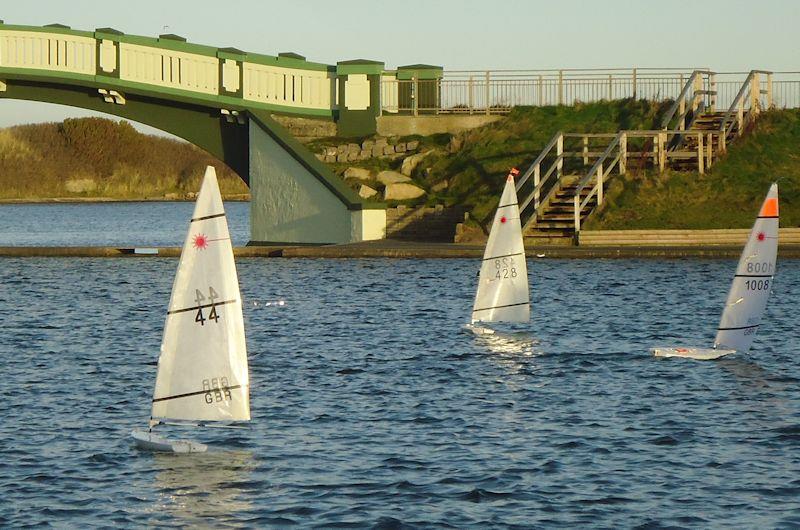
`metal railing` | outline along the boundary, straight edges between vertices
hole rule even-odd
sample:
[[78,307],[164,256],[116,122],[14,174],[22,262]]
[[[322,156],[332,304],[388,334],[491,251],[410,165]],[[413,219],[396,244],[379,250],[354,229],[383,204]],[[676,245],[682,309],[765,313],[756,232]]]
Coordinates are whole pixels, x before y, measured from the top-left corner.
[[687,123],[687,120],[696,118],[698,114],[706,110],[714,111],[716,106],[716,100],[717,92],[714,72],[695,70],[691,75],[671,107],[663,117],[661,125],[662,129],[669,129],[672,123],[672,130],[684,130],[691,126],[691,121]]
[[727,141],[732,138],[733,134],[742,135],[747,124],[754,119],[762,109],[773,108],[773,87],[772,72],[753,70],[749,74],[731,103],[721,123],[719,130],[721,137],[721,150],[725,152]]
[[[690,94],[683,94],[686,106],[691,106],[692,88],[696,88],[698,104],[702,100],[705,108],[728,108],[749,72],[713,72],[704,68],[668,69],[635,68],[631,69],[541,70],[445,71],[441,79],[419,79],[399,80],[389,71],[382,77],[381,106],[384,114],[505,114],[516,106],[535,106],[568,105],[629,98],[656,101],[672,100],[679,101],[684,88],[690,85]],[[773,77],[773,101],[777,108],[800,108],[800,72],[774,72]],[[690,79],[697,78],[697,71],[704,80],[695,87],[689,83]],[[717,92],[703,95],[702,91]]]

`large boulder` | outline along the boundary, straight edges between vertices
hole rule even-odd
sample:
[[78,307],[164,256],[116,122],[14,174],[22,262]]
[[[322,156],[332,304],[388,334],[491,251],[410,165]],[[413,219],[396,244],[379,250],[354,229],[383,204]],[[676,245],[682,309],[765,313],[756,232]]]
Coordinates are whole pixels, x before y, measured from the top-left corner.
[[374,189],[369,186],[361,184],[359,191],[359,196],[365,199],[372,197],[378,194],[378,191]]
[[380,172],[377,176],[377,180],[383,184],[387,185],[406,182],[410,182],[412,179],[404,174],[389,170],[385,170]]
[[415,154],[407,157],[403,160],[401,168],[401,174],[410,176],[414,170],[425,157],[433,151],[431,150]]
[[404,200],[417,198],[425,194],[425,190],[415,185],[404,182],[387,184],[384,191],[384,200]]
[[348,167],[344,173],[344,179],[371,180],[371,173],[369,169],[360,168],[356,167]]

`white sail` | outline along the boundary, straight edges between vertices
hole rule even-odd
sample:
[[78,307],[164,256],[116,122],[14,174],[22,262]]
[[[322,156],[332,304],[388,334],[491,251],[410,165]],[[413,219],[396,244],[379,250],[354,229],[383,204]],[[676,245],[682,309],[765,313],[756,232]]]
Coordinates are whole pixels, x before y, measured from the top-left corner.
[[773,276],[775,272],[778,242],[779,212],[777,184],[772,184],[760,210],[738,264],[736,272],[721,319],[715,341],[714,347],[732,349],[742,353],[749,350],[761,321],[772,286]]
[[490,231],[479,276],[479,281],[472,313],[472,322],[527,322],[530,317],[530,304],[528,280],[519,209],[514,182],[514,171],[508,177]]
[[231,241],[214,168],[208,166],[196,203],[174,282],[166,320],[152,405],[153,421],[168,419],[207,421],[222,420],[250,420],[248,368],[241,300]]

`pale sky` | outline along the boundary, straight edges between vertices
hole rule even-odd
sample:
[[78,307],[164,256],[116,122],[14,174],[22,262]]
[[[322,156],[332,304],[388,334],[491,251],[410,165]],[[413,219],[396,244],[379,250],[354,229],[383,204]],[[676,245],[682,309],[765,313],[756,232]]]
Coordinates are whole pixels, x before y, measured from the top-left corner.
[[[435,64],[450,70],[665,67],[674,68],[708,67],[717,71],[748,71],[755,68],[777,71],[800,71],[800,0],[560,0],[389,0],[288,0],[276,1],[234,0],[208,2],[201,0],[138,0],[131,2],[112,2],[97,0],[33,0],[10,2],[0,8],[0,18],[9,24],[40,25],[59,22],[84,31],[109,26],[129,34],[156,36],[163,32],[176,33],[195,43],[274,55],[289,50],[316,61],[335,65],[336,61],[361,58],[385,61],[387,68],[417,63]],[[65,117],[90,115],[85,111],[46,104],[0,100],[0,127],[21,123],[61,120]]]

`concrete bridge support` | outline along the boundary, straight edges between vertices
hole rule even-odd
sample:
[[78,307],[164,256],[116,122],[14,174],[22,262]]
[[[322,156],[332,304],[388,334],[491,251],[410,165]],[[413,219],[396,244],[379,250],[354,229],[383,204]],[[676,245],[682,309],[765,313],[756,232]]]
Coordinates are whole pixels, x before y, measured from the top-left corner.
[[386,214],[385,205],[364,203],[354,192],[268,116],[253,113],[249,122],[249,169],[251,193],[251,244],[283,243],[292,242],[307,244],[344,243],[385,238]]

